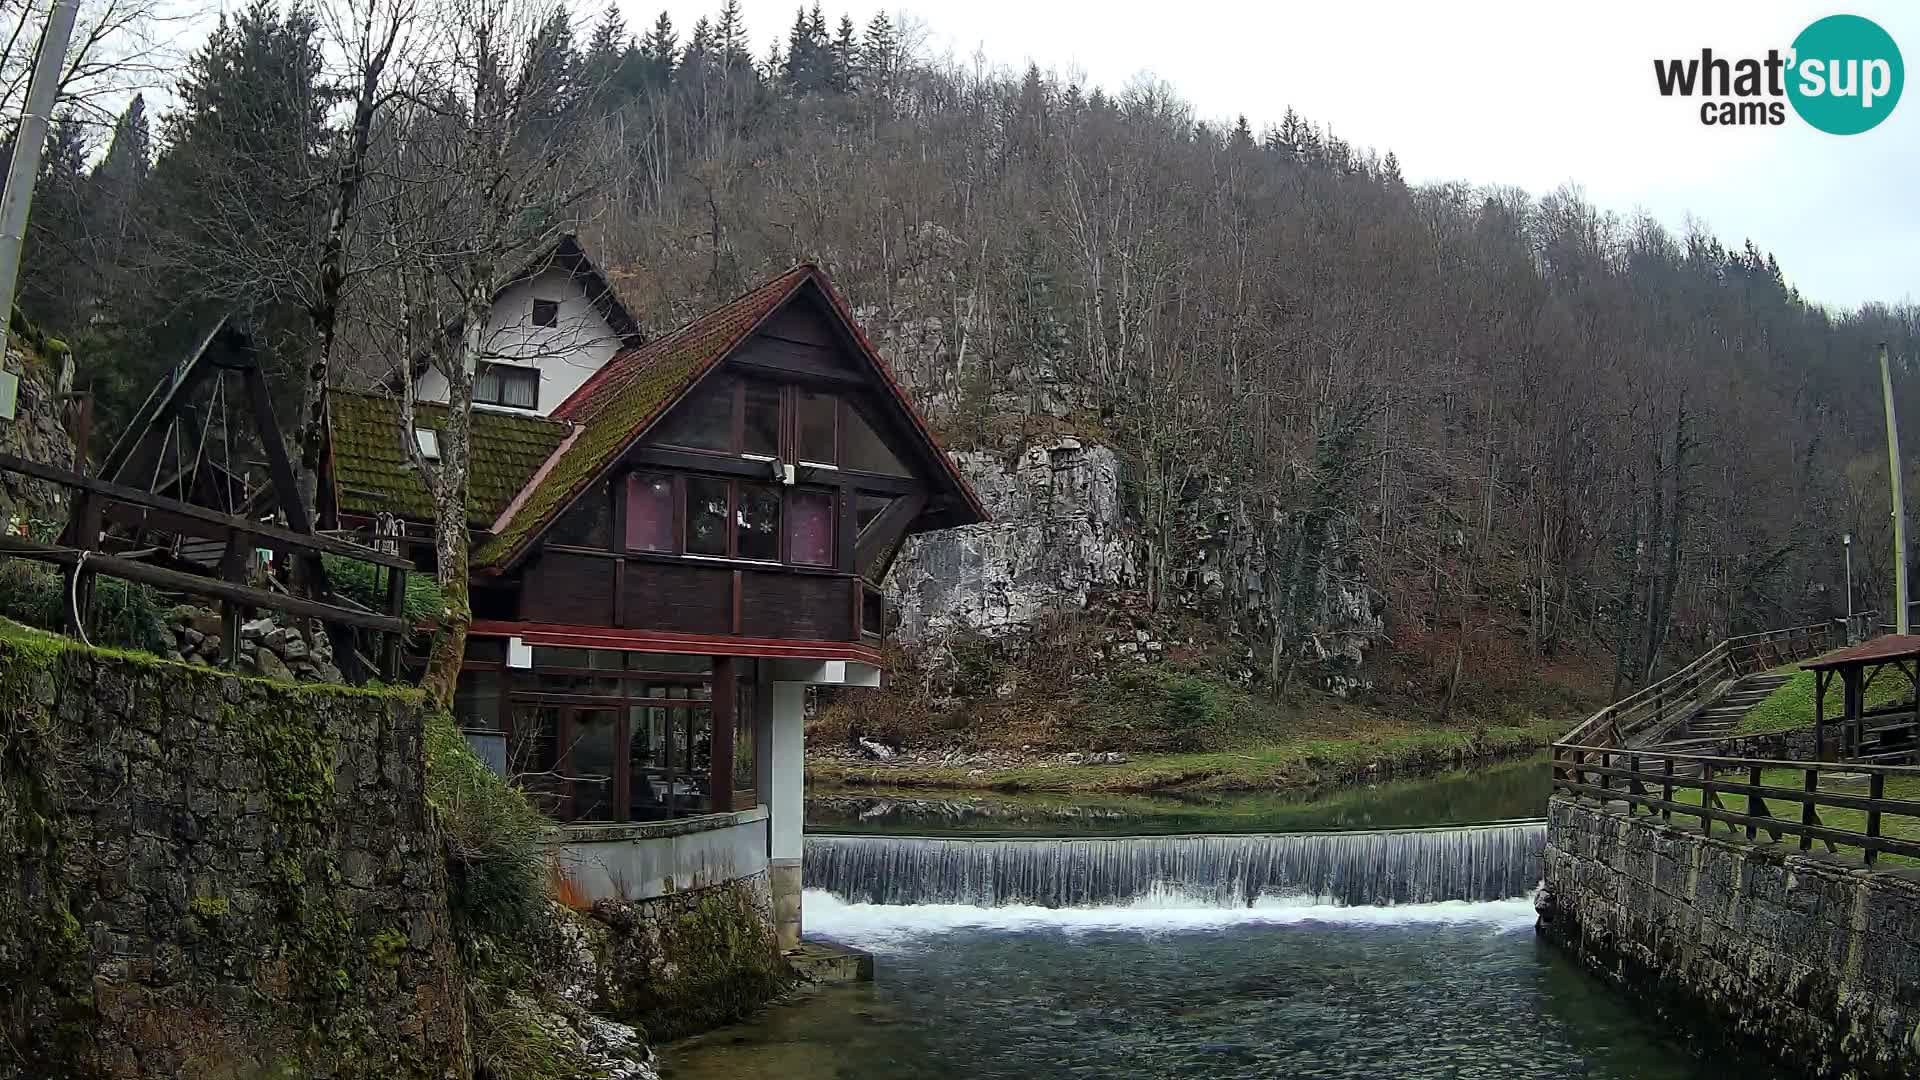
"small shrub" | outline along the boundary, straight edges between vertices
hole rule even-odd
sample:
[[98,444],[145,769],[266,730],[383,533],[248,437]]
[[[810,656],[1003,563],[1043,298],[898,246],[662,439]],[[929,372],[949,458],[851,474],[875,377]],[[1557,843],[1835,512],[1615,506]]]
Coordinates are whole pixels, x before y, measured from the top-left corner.
[[[96,645],[143,650],[155,653],[172,653],[175,642],[165,620],[168,607],[156,589],[101,575],[95,579],[90,640]],[[70,598],[68,577],[50,567],[14,558],[0,565],[0,614],[19,622],[56,633],[64,631]]]
[[523,795],[474,756],[450,718],[440,714],[429,721],[427,732],[429,798],[438,813],[447,843],[451,911],[462,940],[484,933],[508,940],[517,939],[545,904],[546,861],[541,840],[549,823]]

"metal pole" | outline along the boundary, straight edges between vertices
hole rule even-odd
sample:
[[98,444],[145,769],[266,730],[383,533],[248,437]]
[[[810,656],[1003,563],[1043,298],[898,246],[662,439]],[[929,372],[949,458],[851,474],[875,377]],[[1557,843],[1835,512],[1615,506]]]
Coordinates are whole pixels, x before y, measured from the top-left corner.
[[1909,596],[1907,576],[1907,552],[1902,481],[1902,469],[1896,416],[1887,346],[1884,342],[1878,345],[1878,357],[1882,376],[1884,403],[1887,429],[1894,537],[1896,633],[1903,635],[1909,633]]
[[39,43],[24,110],[15,138],[4,189],[0,197],[0,306],[4,307],[5,320],[0,320],[0,352],[4,349],[10,325],[22,247],[28,216],[51,116],[60,89],[61,75],[79,0],[55,0]]
[[1846,594],[1846,611],[1847,643],[1852,644],[1855,636],[1853,602],[1851,579],[1851,533],[1847,532],[1843,537],[1843,546],[1845,566]]

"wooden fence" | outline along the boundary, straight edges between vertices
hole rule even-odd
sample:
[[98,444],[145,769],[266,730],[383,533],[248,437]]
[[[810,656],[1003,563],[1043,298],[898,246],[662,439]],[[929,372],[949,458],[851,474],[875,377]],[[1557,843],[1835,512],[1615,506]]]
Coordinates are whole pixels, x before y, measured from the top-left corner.
[[[1882,854],[1920,860],[1920,799],[1886,796],[1890,782],[1901,796],[1920,793],[1920,767],[1746,759],[1565,743],[1553,746],[1555,790],[1608,802],[1626,803],[1629,815],[1642,811],[1666,820],[1696,818],[1710,836],[1717,824],[1752,841],[1763,831],[1776,841],[1792,835],[1804,851],[1818,841],[1834,852],[1843,847],[1860,850],[1868,867]],[[1781,786],[1782,774],[1794,776],[1798,786]]]

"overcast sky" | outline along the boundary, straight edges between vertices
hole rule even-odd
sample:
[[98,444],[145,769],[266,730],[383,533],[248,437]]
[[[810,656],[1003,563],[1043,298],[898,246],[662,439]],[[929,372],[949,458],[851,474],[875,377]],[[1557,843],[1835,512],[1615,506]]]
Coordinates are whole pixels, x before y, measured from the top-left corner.
[[[931,50],[967,58],[980,51],[993,65],[1083,72],[1089,84],[1116,89],[1146,71],[1171,82],[1204,118],[1246,114],[1256,129],[1278,120],[1288,105],[1360,146],[1397,152],[1408,179],[1518,185],[1537,194],[1573,181],[1600,207],[1625,214],[1643,208],[1677,229],[1691,214],[1733,247],[1748,239],[1776,254],[1789,277],[1810,299],[1834,305],[1920,299],[1920,90],[1908,92],[1889,118],[1865,135],[1825,136],[1791,115],[1784,127],[1710,128],[1699,123],[1698,101],[1659,98],[1651,60],[1697,54],[1704,45],[1732,58],[1786,49],[1805,25],[1828,14],[1851,13],[1874,19],[1893,36],[1910,67],[1920,61],[1920,5],[1909,1],[1830,4],[1675,0],[1572,4],[1509,0],[1437,4],[1414,0],[1329,0],[1310,4],[1208,0],[1147,4],[1124,0],[923,0],[904,9],[926,25]],[[742,0],[757,57],[792,24],[796,0]],[[641,33],[664,5],[684,37],[697,17],[717,10],[719,2],[619,0],[632,31]],[[844,10],[862,26],[886,2],[824,3],[830,23]]]

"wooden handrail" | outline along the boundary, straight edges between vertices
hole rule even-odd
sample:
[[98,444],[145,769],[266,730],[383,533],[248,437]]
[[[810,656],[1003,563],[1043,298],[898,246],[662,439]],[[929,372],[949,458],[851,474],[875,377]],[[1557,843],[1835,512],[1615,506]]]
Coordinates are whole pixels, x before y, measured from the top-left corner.
[[[1622,747],[1557,744],[1553,751],[1553,783],[1556,791],[1605,803],[1624,803],[1630,817],[1641,810],[1669,821],[1675,816],[1698,819],[1702,830],[1711,835],[1718,824],[1741,830],[1749,841],[1766,831],[1776,841],[1793,835],[1803,851],[1820,841],[1831,852],[1843,846],[1858,849],[1870,869],[1882,853],[1920,860],[1920,800],[1885,797],[1888,779],[1920,779],[1920,767],[1740,758]],[[1821,790],[1821,779],[1839,774],[1869,780],[1869,793]],[[1821,809],[1865,812],[1864,829],[1843,827],[1821,820]],[[1801,773],[1801,786],[1796,789],[1763,782],[1763,770]],[[1890,816],[1914,822],[1906,837],[1887,837],[1884,824]],[[1700,792],[1698,804],[1675,800],[1675,789]],[[1798,814],[1776,814],[1774,807],[1783,803],[1798,809]],[[1676,764],[1698,768],[1697,776],[1677,773]],[[1744,806],[1730,809],[1722,797],[1744,799]]]
[[1637,733],[1650,725],[1685,713],[1708,702],[1700,693],[1703,684],[1747,673],[1740,669],[1763,647],[1778,644],[1784,637],[1784,649],[1776,648],[1778,662],[1791,662],[1823,651],[1829,646],[1833,625],[1830,621],[1731,637],[1721,640],[1681,669],[1599,710],[1565,735],[1555,745],[1619,746],[1623,737]]

